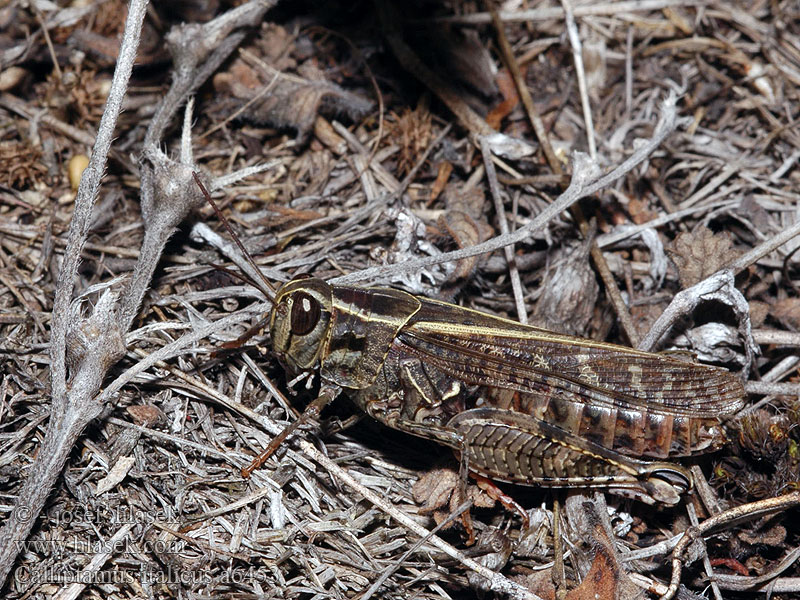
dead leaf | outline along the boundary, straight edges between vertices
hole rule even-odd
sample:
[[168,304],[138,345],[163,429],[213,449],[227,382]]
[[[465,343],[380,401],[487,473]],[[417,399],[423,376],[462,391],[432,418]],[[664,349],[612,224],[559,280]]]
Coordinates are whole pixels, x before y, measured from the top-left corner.
[[296,130],[298,140],[304,141],[313,129],[317,115],[321,113],[331,116],[346,115],[352,119],[361,118],[373,108],[373,102],[359,95],[349,92],[328,80],[323,72],[310,59],[300,63],[293,57],[294,39],[280,27],[274,26],[265,30],[262,34],[241,57],[233,61],[228,70],[213,76],[214,86],[220,97],[219,110],[232,114],[241,110],[241,117],[257,123]]
[[99,496],[115,487],[122,482],[135,462],[135,458],[131,456],[121,456],[116,462],[112,468],[106,476],[98,482],[95,492],[95,496]]
[[166,417],[162,411],[157,407],[153,405],[133,405],[126,408],[126,410],[131,416],[136,424],[142,426],[151,427],[162,419],[166,420]]
[[646,596],[643,590],[634,584],[619,563],[616,554],[613,544],[592,504],[585,503],[587,521],[593,524],[590,533],[591,540],[596,549],[591,568],[579,586],[567,593],[566,600],[595,600],[599,599],[616,600],[644,600]]
[[551,260],[553,268],[548,271],[541,287],[542,293],[536,305],[532,318],[536,324],[555,331],[576,335],[585,335],[587,326],[593,315],[599,289],[595,274],[590,265],[588,258],[589,247],[586,243],[575,246],[566,246],[558,249]]
[[535,571],[523,576],[512,576],[511,579],[524,587],[544,600],[555,600],[556,596],[553,581],[552,567],[539,571]]
[[[454,493],[460,484],[459,474],[456,470],[449,468],[433,469],[421,477],[412,488],[412,495],[415,501],[422,505],[418,511],[422,514],[432,514],[435,522],[438,524],[445,520],[459,506],[458,495]],[[492,508],[496,502],[475,485],[468,485],[466,492],[468,499],[472,500],[474,507],[483,508]]]
[[791,328],[796,329],[800,326],[800,298],[785,298],[776,302],[772,306],[771,312],[773,317]]
[[420,512],[424,514],[431,512],[446,505],[449,500],[450,496],[458,481],[458,475],[453,469],[434,469],[423,475],[412,487],[412,494],[415,501],[421,505]]
[[704,226],[691,232],[679,234],[667,251],[670,257],[678,268],[681,286],[685,289],[694,285],[725,266],[739,256],[739,252],[733,249],[731,235],[727,232],[714,233]]
[[712,567],[718,567],[722,566],[727,568],[738,574],[747,577],[749,574],[748,568],[737,560],[732,558],[717,558],[715,559],[710,559],[710,563]]
[[[484,217],[483,210],[485,202],[485,196],[483,190],[479,188],[473,188],[465,193],[460,186],[452,185],[445,188],[444,197],[447,212],[439,219],[438,225],[450,235],[460,249],[478,244],[492,236],[493,230]],[[478,263],[486,257],[475,256],[459,260],[456,268],[442,287],[441,298],[451,299],[472,275]]]

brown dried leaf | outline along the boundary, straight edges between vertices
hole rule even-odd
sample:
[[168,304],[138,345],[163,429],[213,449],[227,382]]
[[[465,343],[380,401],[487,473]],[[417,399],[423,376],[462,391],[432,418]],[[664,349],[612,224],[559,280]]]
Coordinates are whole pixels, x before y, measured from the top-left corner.
[[458,474],[452,469],[442,468],[444,469],[434,469],[423,475],[412,487],[412,494],[415,501],[421,505],[420,509],[420,513],[424,514],[429,513],[444,506],[448,503],[450,496],[458,483]]
[[566,600],[596,600],[597,598],[614,599],[619,597],[617,588],[619,584],[618,578],[620,574],[618,566],[606,550],[600,547],[596,554],[589,572],[580,585],[567,593]]
[[224,110],[233,113],[241,108],[243,117],[260,124],[267,124],[281,128],[296,129],[298,140],[305,140],[313,128],[318,114],[340,115],[344,114],[353,119],[360,118],[372,109],[373,103],[359,95],[346,91],[326,79],[325,74],[309,60],[298,65],[291,55],[294,50],[294,38],[282,28],[275,26],[266,29],[245,56],[247,62],[242,58],[235,60],[227,71],[216,75],[213,79],[215,89],[222,95],[233,100],[221,103]]
[[[446,206],[446,212],[439,220],[438,225],[450,235],[459,248],[467,247],[478,244],[492,236],[493,230],[483,215],[483,209],[485,202],[485,196],[483,190],[475,187],[465,193],[458,185],[449,185],[444,192],[444,199]],[[478,263],[486,257],[475,256],[458,261],[456,268],[442,288],[441,298],[451,299],[472,275]]]
[[430,65],[450,82],[464,88],[464,93],[469,94],[474,91],[483,97],[491,96],[497,94],[497,88],[494,80],[495,64],[487,45],[476,30],[471,28],[454,28],[437,26],[435,31],[427,30],[419,30],[423,37],[417,39],[418,47],[430,60]]
[[593,524],[589,532],[592,544],[597,548],[591,568],[580,585],[567,593],[566,600],[595,600],[599,598],[607,599],[644,600],[646,596],[643,590],[633,583],[618,561],[613,544],[597,513],[587,507],[587,522]]
[[151,427],[162,419],[166,420],[166,417],[162,411],[157,407],[153,405],[134,405],[127,407],[126,411],[130,414],[136,424],[147,427]]
[[511,579],[524,587],[544,600],[555,600],[556,596],[553,581],[552,567],[541,571],[535,571],[523,576],[512,576]]
[[[454,511],[459,507],[459,501],[458,496],[455,492],[460,484],[458,471],[450,468],[441,468],[432,470],[421,477],[412,487],[412,495],[415,501],[422,505],[418,511],[422,514],[432,514],[437,524],[442,522]],[[473,502],[473,506],[480,508],[492,508],[496,502],[478,487],[474,485],[468,485],[466,492],[467,496]]]
[[797,329],[800,325],[800,298],[785,298],[773,304],[771,312],[773,317],[791,328]]
[[739,252],[732,248],[732,239],[728,232],[715,233],[703,226],[691,232],[679,234],[667,251],[670,257],[678,268],[681,286],[685,289],[701,281],[738,257]]
[[107,475],[97,483],[95,495],[99,496],[111,490],[124,480],[132,467],[135,463],[135,458],[132,456],[121,456],[116,462]]
[[452,162],[444,160],[440,163],[437,169],[437,175],[433,185],[431,187],[431,193],[426,206],[430,206],[439,196],[445,188],[454,168]]
[[317,80],[279,77],[266,95],[261,94],[269,82],[265,79],[256,79],[259,84],[251,86],[243,84],[257,78],[256,72],[243,63],[237,61],[228,72],[219,74],[214,77],[214,85],[216,90],[241,101],[241,105],[248,104],[241,115],[257,123],[264,123],[283,128],[292,128],[296,130],[298,139],[305,139],[313,127],[318,112],[327,112],[332,113],[343,112],[354,118],[362,116],[372,107],[372,103],[357,95],[347,92],[336,85],[325,81],[319,72]]

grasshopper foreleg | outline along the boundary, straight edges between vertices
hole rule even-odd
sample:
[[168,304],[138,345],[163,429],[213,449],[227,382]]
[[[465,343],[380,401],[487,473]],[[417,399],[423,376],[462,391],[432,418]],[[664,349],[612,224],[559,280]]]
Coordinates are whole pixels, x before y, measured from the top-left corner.
[[341,388],[337,386],[326,384],[320,390],[318,397],[308,405],[300,417],[281,431],[269,444],[260,455],[253,460],[249,465],[241,470],[242,477],[249,478],[253,471],[261,466],[272,455],[288,436],[305,423],[317,420],[323,408],[331,402],[339,395]]

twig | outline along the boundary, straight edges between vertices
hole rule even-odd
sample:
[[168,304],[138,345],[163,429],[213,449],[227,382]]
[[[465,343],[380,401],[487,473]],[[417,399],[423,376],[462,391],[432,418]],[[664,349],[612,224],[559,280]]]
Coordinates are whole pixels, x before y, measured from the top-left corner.
[[[594,3],[576,7],[574,13],[576,17],[611,15],[623,13],[655,11],[674,6],[680,6],[684,7],[702,5],[706,4],[708,0],[630,0],[618,2]],[[549,21],[564,18],[565,13],[563,8],[555,7],[538,9],[518,10],[498,13],[500,20],[505,23],[516,22]],[[475,13],[471,14],[437,18],[436,22],[460,24],[485,24],[491,22],[491,15],[487,13]]]
[[733,309],[739,321],[739,328],[743,339],[748,360],[745,370],[749,370],[750,365],[758,349],[752,338],[748,304],[746,300],[735,287],[733,275],[730,270],[720,270],[697,284],[678,293],[667,308],[655,322],[648,333],[637,347],[643,350],[652,350],[675,322],[683,316],[691,312],[703,300],[715,300],[725,303]]
[[476,135],[488,135],[496,133],[483,118],[465,103],[449,84],[428,68],[425,64],[413,51],[403,39],[399,25],[401,21],[397,10],[390,0],[373,0],[384,35],[395,56],[400,64],[434,93],[453,113],[470,132]]
[[561,0],[565,15],[565,24],[572,51],[578,84],[586,131],[589,153],[592,159],[596,161],[596,147],[591,110],[587,88],[584,65],[582,55],[582,46],[578,32],[572,7],[569,0]]
[[647,142],[637,147],[630,157],[606,175],[598,176],[596,169],[585,155],[577,152],[573,158],[573,173],[570,186],[551,204],[525,226],[507,235],[501,235],[480,244],[435,256],[418,259],[390,266],[369,268],[344,276],[332,279],[332,283],[345,284],[391,278],[392,276],[406,274],[427,266],[460,259],[496,250],[510,244],[522,241],[535,232],[542,228],[555,216],[568,208],[582,198],[594,194],[622,176],[648,157],[679,124],[686,121],[678,118],[675,105],[676,97],[671,93],[663,103],[661,116],[652,136]]
[[787,395],[800,397],[800,384],[796,383],[790,383],[754,381],[748,381],[745,386],[746,392],[750,394],[779,395]]
[[529,89],[525,81],[505,32],[504,26],[493,4],[494,0],[484,0],[490,13],[497,36],[498,44],[505,64],[513,79],[518,93],[535,133],[550,168],[557,175],[563,175],[562,162],[557,158],[549,139],[543,122],[535,106]]
[[81,572],[77,574],[76,581],[61,589],[58,593],[53,596],[53,600],[76,600],[88,585],[86,582],[94,581],[94,577],[106,562],[112,555],[117,553],[121,543],[129,534],[135,525],[135,523],[127,523],[121,527],[117,532],[103,544],[104,551],[96,553],[90,562]]
[[[697,538],[701,547],[700,551],[704,569],[711,582],[711,588],[716,600],[723,600],[719,589],[714,580],[714,574],[712,565],[708,556],[707,548],[705,542],[702,538]],[[691,502],[687,502],[685,505],[692,527],[699,528],[699,522],[695,511],[694,506]]]
[[800,234],[800,220],[792,226],[783,231],[752,249],[741,256],[728,265],[728,268],[737,274],[778,248],[791,240]]
[[[734,591],[765,591],[770,590],[774,593],[800,591],[800,578],[784,578],[784,585],[773,587],[766,585],[773,581],[783,572],[793,565],[800,557],[800,546],[792,550],[772,568],[767,572],[761,575],[753,577],[721,574],[715,574],[715,579],[721,588]],[[793,586],[788,586],[789,580],[793,580]]]
[[787,495],[742,505],[736,507],[707,519],[696,527],[692,526],[682,537],[674,549],[672,563],[672,574],[669,587],[666,593],[662,596],[661,600],[670,600],[674,596],[678,589],[682,567],[683,554],[691,542],[699,536],[707,535],[720,528],[732,526],[741,522],[776,512],[784,511],[794,507],[800,505],[800,492],[794,492]]
[[441,530],[456,520],[461,514],[470,509],[473,501],[469,500],[463,503],[452,512],[424,537],[416,541],[403,555],[393,562],[391,568],[385,570],[363,595],[359,597],[359,600],[368,600],[399,567],[405,563],[408,558]]
[[100,415],[111,392],[98,393],[108,371],[125,353],[123,338],[134,318],[168,238],[199,198],[191,177],[192,161],[190,143],[184,143],[182,149],[183,164],[167,160],[156,148],[171,116],[186,99],[185,90],[202,83],[219,64],[207,61],[197,68],[207,53],[205,44],[215,48],[212,57],[219,62],[233,49],[231,40],[242,39],[234,36],[223,39],[230,31],[247,23],[248,17],[258,21],[270,4],[264,0],[255,0],[204,25],[190,37],[181,37],[181,29],[171,31],[171,43],[177,43],[176,52],[183,51],[184,67],[190,66],[175,78],[184,84],[184,96],[171,95],[172,106],[160,105],[160,121],[149,128],[144,154],[152,163],[152,169],[143,168],[142,213],[145,224],[145,236],[134,273],[118,303],[116,293],[106,289],[90,317],[83,317],[81,302],[72,299],[80,255],[88,234],[92,212],[134,61],[147,4],[146,0],[131,0],[118,59],[91,159],[81,179],[54,301],[50,347],[52,408],[44,441],[22,487],[14,510],[0,532],[0,586],[5,580],[21,546],[18,541],[26,539],[74,444],[88,423]]
[[[480,146],[484,161],[485,170],[489,187],[493,200],[501,234],[508,235],[509,230],[495,168],[492,159],[492,152],[486,136],[480,136]],[[513,245],[508,245],[503,248],[508,267],[519,321],[524,324],[528,322],[521,280],[514,258]]]
[[[75,442],[87,424],[101,413],[102,405],[94,397],[108,368],[124,353],[121,334],[113,314],[114,297],[109,291],[104,295],[90,318],[75,322],[76,312],[70,306],[81,252],[88,233],[93,207],[132,69],[147,4],[147,0],[132,0],[129,7],[123,38],[107,101],[90,161],[82,176],[77,195],[66,248],[53,303],[50,348],[52,409],[47,431],[36,460],[20,490],[15,508],[0,532],[0,587],[4,583],[20,548],[18,542],[27,538]],[[67,389],[67,361],[69,352],[77,363],[70,365],[79,372],[73,374],[71,385]],[[72,352],[67,344],[69,331],[81,335],[87,346],[75,348],[76,339],[71,340]]]

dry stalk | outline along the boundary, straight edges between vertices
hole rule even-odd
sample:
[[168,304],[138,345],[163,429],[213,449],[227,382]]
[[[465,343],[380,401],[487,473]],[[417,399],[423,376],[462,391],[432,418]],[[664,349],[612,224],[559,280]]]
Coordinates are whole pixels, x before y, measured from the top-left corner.
[[108,289],[102,294],[90,316],[83,316],[83,300],[73,301],[74,282],[82,249],[89,231],[90,219],[134,61],[147,4],[146,0],[133,0],[130,7],[116,69],[89,165],[82,175],[54,301],[50,346],[52,407],[45,438],[18,496],[14,509],[0,532],[0,586],[5,581],[17,555],[43,508],[47,497],[60,474],[70,451],[87,425],[101,414],[110,395],[99,393],[108,371],[125,353],[124,336],[134,319],[165,245],[177,226],[201,198],[192,181],[193,162],[184,147],[184,162],[172,161],[155,149],[168,123],[192,90],[209,76],[242,38],[241,31],[229,37],[231,31],[259,21],[269,2],[251,2],[217,20],[187,31],[175,30],[173,36],[177,72],[172,91],[161,105],[160,118],[151,123],[143,156],[152,166],[143,168],[142,216],[145,222],[145,236],[134,273],[121,295]]

